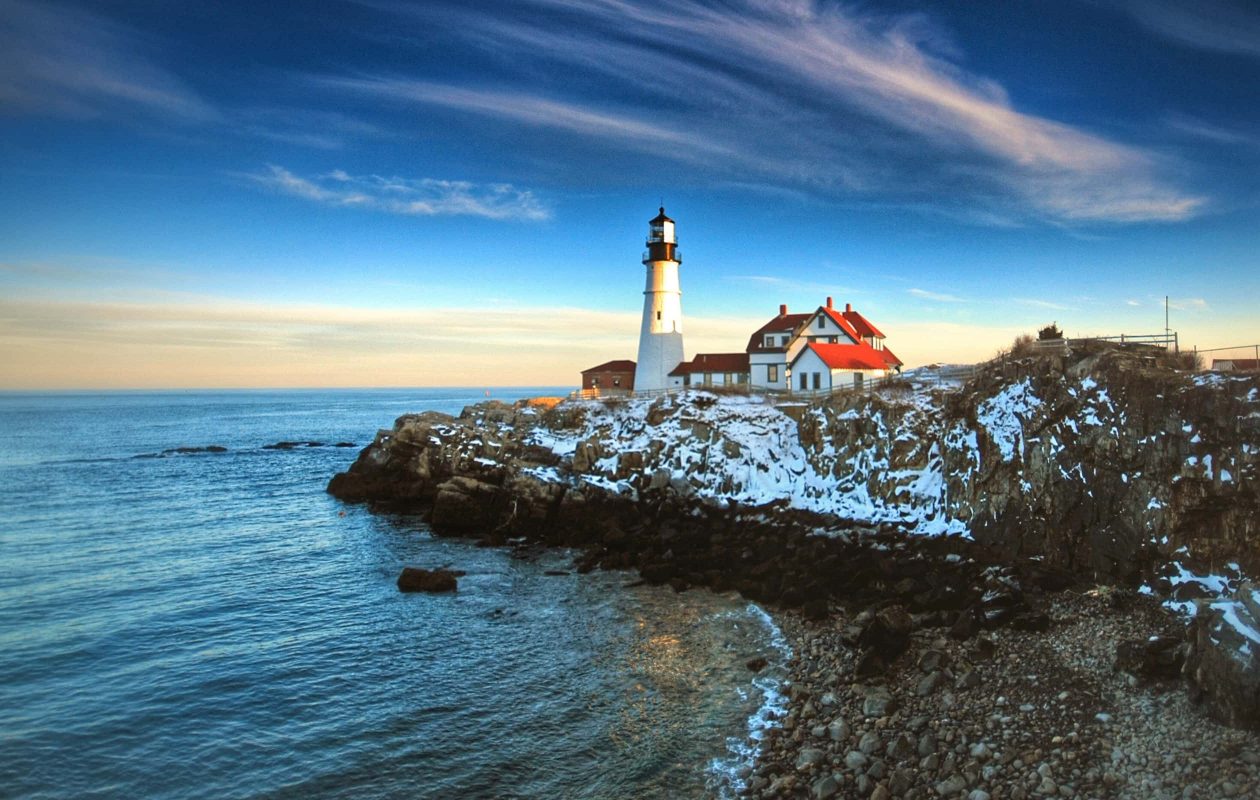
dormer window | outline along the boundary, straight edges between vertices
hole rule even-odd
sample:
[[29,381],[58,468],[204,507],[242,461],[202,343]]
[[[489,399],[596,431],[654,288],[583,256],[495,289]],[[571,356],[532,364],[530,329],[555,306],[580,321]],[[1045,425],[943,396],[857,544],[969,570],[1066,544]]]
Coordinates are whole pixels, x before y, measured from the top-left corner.
[[825,321],[825,317],[819,315],[818,320],[818,328],[823,330],[826,326]]
[[772,335],[768,335],[764,337],[764,346],[769,347],[774,347],[776,343],[776,338]]

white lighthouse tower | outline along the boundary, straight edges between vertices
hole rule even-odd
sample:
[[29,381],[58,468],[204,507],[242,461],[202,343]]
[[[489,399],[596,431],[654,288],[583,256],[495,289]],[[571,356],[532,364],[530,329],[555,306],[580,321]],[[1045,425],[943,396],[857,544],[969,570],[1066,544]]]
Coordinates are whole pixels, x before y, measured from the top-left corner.
[[669,374],[683,359],[681,296],[679,273],[682,255],[678,252],[674,220],[667,217],[662,206],[659,215],[651,220],[642,263],[646,266],[646,283],[643,315],[634,384],[635,391],[662,389],[671,385]]

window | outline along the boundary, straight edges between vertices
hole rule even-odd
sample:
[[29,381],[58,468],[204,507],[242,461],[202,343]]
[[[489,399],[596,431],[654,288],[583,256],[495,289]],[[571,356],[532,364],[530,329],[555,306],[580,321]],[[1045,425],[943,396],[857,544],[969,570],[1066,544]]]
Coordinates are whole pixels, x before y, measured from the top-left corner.
[[768,335],[764,337],[765,340],[764,345],[767,347],[774,347],[776,342],[776,336]]
[[703,386],[712,386],[712,374],[707,372],[703,374]]
[[683,377],[683,385],[689,387],[691,384],[691,375],[686,373]]
[[825,321],[825,317],[819,315],[818,320],[818,328],[823,330],[826,326]]
[[662,312],[657,310],[656,314],[656,318],[658,321],[662,319]]
[[614,387],[620,387],[621,383],[621,381],[620,377],[614,377],[613,382]]
[[808,373],[802,372],[800,375],[800,380],[799,382],[801,390],[808,390]]
[[834,344],[838,343],[838,337],[834,336],[830,336],[832,337],[829,337],[829,343]]
[[821,376],[819,372],[813,372],[813,389],[818,391],[821,387]]
[[600,385],[600,379],[597,377],[592,377],[592,387],[597,389]]
[[779,382],[779,365],[775,364],[767,365],[767,382],[773,384]]

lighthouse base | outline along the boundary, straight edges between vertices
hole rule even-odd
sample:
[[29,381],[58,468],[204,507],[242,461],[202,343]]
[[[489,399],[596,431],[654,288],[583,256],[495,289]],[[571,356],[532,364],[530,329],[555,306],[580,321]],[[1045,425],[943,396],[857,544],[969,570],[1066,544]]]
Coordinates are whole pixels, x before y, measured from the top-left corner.
[[647,391],[663,389],[676,385],[681,385],[681,379],[671,378],[668,374],[683,361],[683,341],[682,334],[677,332],[659,333],[644,332],[641,336],[635,374],[634,391]]

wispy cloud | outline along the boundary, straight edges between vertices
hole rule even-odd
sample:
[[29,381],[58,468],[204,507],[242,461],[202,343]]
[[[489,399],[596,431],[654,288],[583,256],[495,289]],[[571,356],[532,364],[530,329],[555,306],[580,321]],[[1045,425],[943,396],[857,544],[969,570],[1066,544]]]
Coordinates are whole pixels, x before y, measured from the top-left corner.
[[1015,298],[1015,302],[1019,304],[1036,308],[1051,310],[1059,310],[1061,311],[1068,310],[1068,306],[1062,304],[1044,300],[1025,298]]
[[[676,0],[666,8],[641,0],[531,0],[547,14],[492,15],[473,5],[434,16],[426,9],[400,5],[400,13],[423,25],[439,24],[515,63],[540,65],[527,86],[508,76],[493,86],[381,76],[327,77],[322,84],[541,127],[710,164],[715,168],[822,194],[896,195],[909,205],[945,189],[989,217],[1009,225],[1012,196],[1032,215],[1066,222],[1180,220],[1196,214],[1206,201],[1169,183],[1154,153],[1015,108],[999,84],[959,67],[959,59],[921,16],[879,16],[804,0],[736,0],[717,9],[693,0]],[[620,88],[597,95],[574,88],[573,74]],[[564,75],[563,81],[537,80],[545,74]]]
[[1172,114],[1167,117],[1167,124],[1173,130],[1179,133],[1215,144],[1238,145],[1254,148],[1260,148],[1260,133],[1234,129],[1183,114]]
[[816,301],[820,303],[825,296],[845,295],[854,293],[853,289],[844,285],[764,275],[733,275],[726,279],[733,281],[747,283],[781,292],[795,292],[809,294],[809,301]]
[[269,165],[265,172],[244,176],[257,184],[282,193],[327,205],[362,208],[403,215],[420,216],[468,215],[498,220],[540,221],[550,218],[550,210],[529,191],[518,189],[509,184],[484,184],[428,178],[383,177],[375,175],[355,176],[339,170],[311,177],[300,176],[280,166]]
[[198,123],[219,120],[220,112],[167,70],[140,54],[137,35],[132,30],[79,8],[52,3],[0,0],[0,108],[18,112],[90,118],[114,111],[155,113],[169,119]]
[[1260,55],[1260,10],[1252,3],[1245,4],[1220,0],[1199,0],[1189,3],[1171,0],[1121,0],[1121,4],[1137,21],[1150,30],[1171,40],[1197,48],[1255,57]]
[[950,294],[934,292],[917,288],[910,288],[906,292],[915,297],[936,302],[953,303],[963,303],[968,302],[963,298]]

